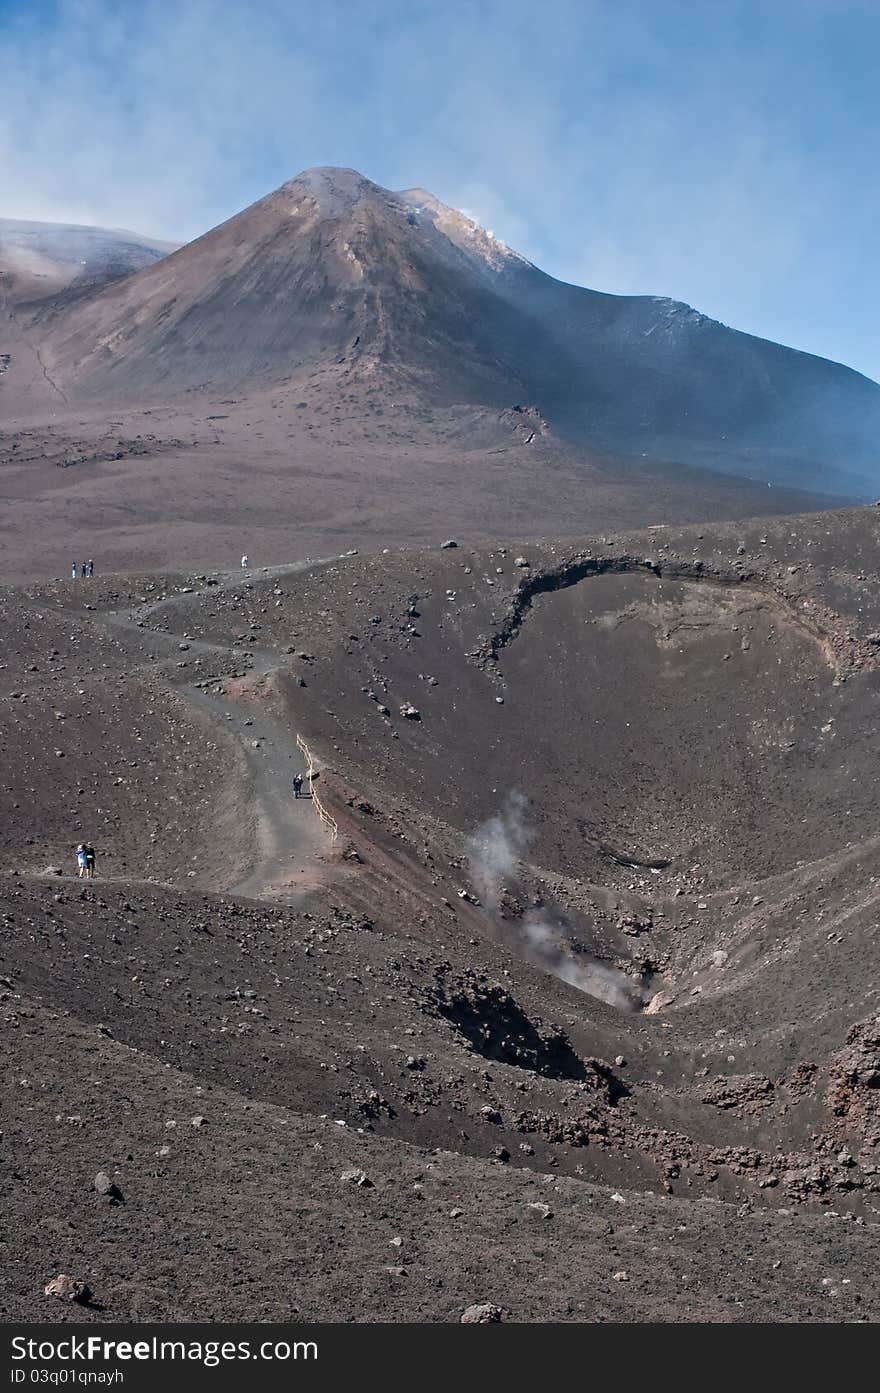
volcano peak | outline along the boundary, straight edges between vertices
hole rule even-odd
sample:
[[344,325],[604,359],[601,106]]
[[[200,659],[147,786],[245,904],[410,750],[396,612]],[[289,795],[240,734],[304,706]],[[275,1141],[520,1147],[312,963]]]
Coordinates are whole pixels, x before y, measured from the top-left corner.
[[388,392],[392,404],[402,386],[417,393],[422,408],[476,408],[497,417],[518,401],[534,404],[556,438],[609,457],[695,467],[839,497],[862,499],[877,491],[876,441],[880,433],[880,387],[846,368],[730,329],[677,302],[654,296],[616,296],[565,284],[543,273],[468,216],[421,187],[391,192],[350,167],[311,167],[172,256],[73,299],[60,297],[35,331],[47,372],[67,399],[158,400],[193,391],[258,391],[317,371],[369,380],[370,394]]

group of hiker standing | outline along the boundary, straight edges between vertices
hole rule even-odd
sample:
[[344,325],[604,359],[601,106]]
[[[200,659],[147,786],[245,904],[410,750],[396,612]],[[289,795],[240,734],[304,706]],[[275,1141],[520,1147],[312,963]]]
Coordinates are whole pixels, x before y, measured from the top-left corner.
[[96,855],[95,850],[90,842],[81,842],[77,847],[76,852],[77,874],[80,879],[93,879],[94,875]]
[[71,563],[71,578],[75,580],[80,576],[81,578],[92,577],[94,573],[94,563],[92,559],[82,562],[80,572],[75,561]]

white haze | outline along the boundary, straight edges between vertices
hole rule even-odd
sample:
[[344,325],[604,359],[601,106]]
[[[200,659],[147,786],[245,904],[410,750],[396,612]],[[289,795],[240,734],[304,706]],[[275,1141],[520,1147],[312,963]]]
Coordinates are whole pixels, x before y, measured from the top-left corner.
[[533,837],[526,822],[526,801],[520,793],[514,792],[509,796],[503,809],[482,824],[469,841],[469,858],[471,880],[484,907],[493,915],[500,930],[512,940],[512,945],[544,970],[584,992],[622,1010],[634,1010],[637,995],[623,972],[575,954],[568,945],[564,924],[552,918],[546,910],[527,909],[522,920],[501,919],[499,912],[502,892],[516,879],[519,865]]

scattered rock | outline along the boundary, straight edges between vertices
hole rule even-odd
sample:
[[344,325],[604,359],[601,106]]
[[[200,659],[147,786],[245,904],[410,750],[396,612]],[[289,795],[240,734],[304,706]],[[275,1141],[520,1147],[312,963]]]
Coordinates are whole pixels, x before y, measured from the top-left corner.
[[665,1007],[673,1003],[675,999],[674,994],[662,991],[658,991],[651,998],[644,1009],[644,1014],[649,1015],[657,1014],[662,1011]]
[[707,1086],[701,1097],[701,1101],[723,1110],[735,1108],[753,1111],[764,1106],[771,1100],[773,1093],[773,1084],[767,1077],[758,1075],[736,1075],[727,1077],[718,1077]]
[[460,1323],[468,1324],[475,1323],[500,1323],[503,1317],[501,1308],[491,1303],[472,1304],[461,1313]]
[[361,1170],[355,1168],[344,1171],[340,1176],[340,1181],[344,1183],[350,1183],[362,1188],[373,1188],[373,1183],[367,1175]]
[[88,1305],[91,1300],[91,1293],[88,1287],[84,1282],[69,1275],[61,1273],[46,1284],[44,1288],[44,1294],[69,1302],[75,1302],[82,1305]]
[[117,1205],[125,1202],[122,1192],[106,1173],[102,1171],[95,1176],[93,1183],[94,1189],[106,1202]]
[[541,1202],[530,1202],[527,1207],[535,1213],[539,1217],[546,1220],[552,1217],[552,1210],[548,1204]]
[[870,1145],[880,1143],[880,1017],[854,1025],[848,1033],[844,1046],[833,1059],[830,1075],[827,1103],[833,1117],[845,1120],[846,1127],[861,1134]]

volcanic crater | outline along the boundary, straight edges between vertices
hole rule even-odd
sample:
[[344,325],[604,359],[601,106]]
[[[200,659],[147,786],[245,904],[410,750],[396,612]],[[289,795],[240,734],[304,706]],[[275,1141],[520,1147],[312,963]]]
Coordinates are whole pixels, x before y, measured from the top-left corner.
[[[62,1308],[69,1320],[458,1320],[469,1305],[491,1301],[507,1320],[877,1320],[880,1193],[880,802],[872,776],[880,685],[880,509],[825,510],[835,495],[864,502],[876,480],[877,386],[845,369],[739,334],[667,299],[607,296],[555,282],[419,189],[393,195],[348,170],[315,170],[179,251],[95,230],[0,226],[0,463],[11,508],[2,553],[0,995],[6,1057],[0,1315],[16,1322],[58,1316],[58,1274],[94,1297]],[[74,879],[73,849],[87,837],[98,850],[95,881]],[[71,578],[71,559],[90,555],[96,574]]]
[[[331,558],[239,574],[192,571],[7,588],[2,715],[10,775],[3,825],[2,998],[14,1075],[6,1197],[18,1223],[10,1249],[9,1314],[44,1314],[42,1285],[60,1263],[100,1295],[102,1319],[206,1317],[213,1310],[280,1319],[290,1308],[280,1276],[296,1253],[296,1304],[306,1317],[454,1319],[474,1295],[496,1298],[513,1319],[646,1318],[652,1312],[680,1319],[834,1318],[874,1314],[873,1235],[880,1191],[877,1030],[877,797],[864,769],[874,743],[880,589],[869,578],[879,514],[856,511],[598,537],[580,543],[443,547]],[[71,841],[86,833],[98,846],[99,879],[84,886],[70,877]],[[89,1199],[90,1173],[107,1173],[125,1201],[107,1209]],[[254,1262],[253,1221],[266,1205],[268,1165],[273,1213]],[[825,1266],[850,1274],[830,1298],[814,1274]],[[291,795],[307,750],[315,799]],[[484,1264],[490,1232],[518,1262]],[[406,1247],[402,1277],[384,1249],[399,1236]],[[624,1252],[634,1286],[623,1295],[614,1276]],[[718,1244],[737,1256],[720,1272]]]

